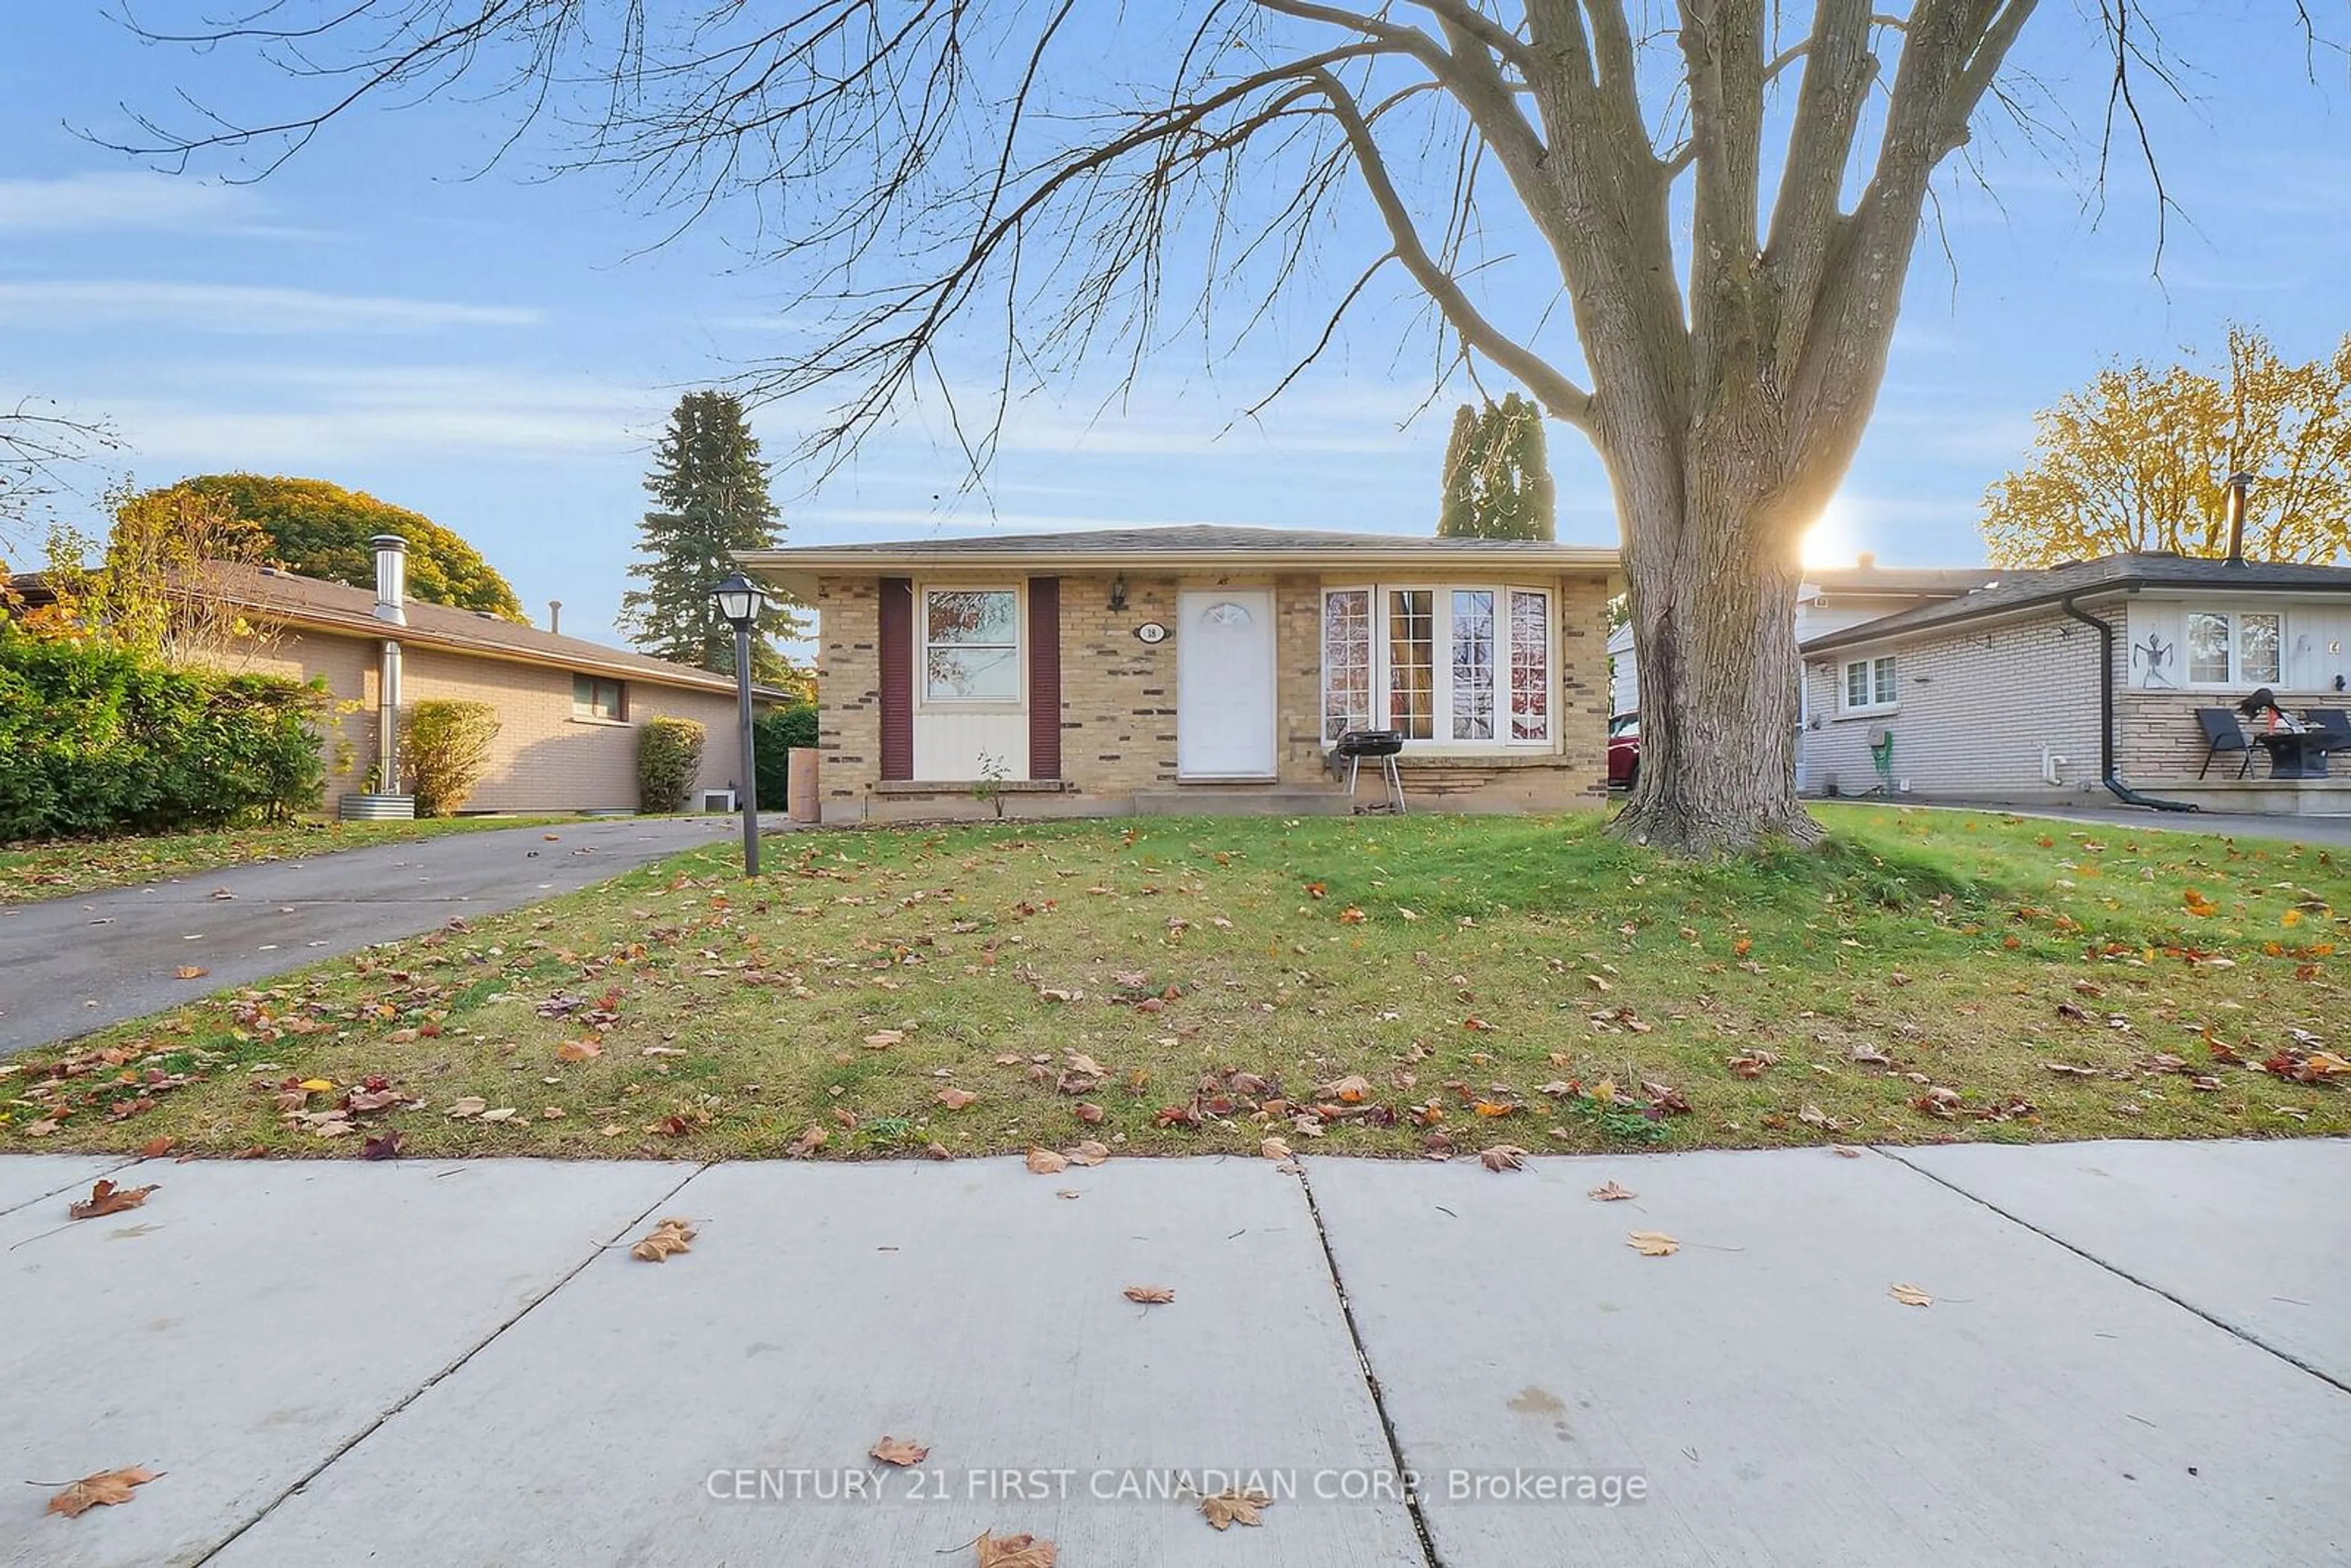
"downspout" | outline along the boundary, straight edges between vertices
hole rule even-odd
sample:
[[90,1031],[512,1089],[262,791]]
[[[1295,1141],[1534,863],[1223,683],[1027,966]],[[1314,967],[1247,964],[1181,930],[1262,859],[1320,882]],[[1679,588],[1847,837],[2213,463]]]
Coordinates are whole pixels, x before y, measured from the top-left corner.
[[2199,805],[2148,797],[2129,787],[2118,778],[2116,760],[2113,662],[2114,630],[2110,623],[2080,611],[2071,594],[2060,600],[2059,608],[2068,618],[2096,630],[2100,640],[2100,753],[2102,783],[2113,795],[2128,804],[2156,810],[2191,812],[2200,811]]

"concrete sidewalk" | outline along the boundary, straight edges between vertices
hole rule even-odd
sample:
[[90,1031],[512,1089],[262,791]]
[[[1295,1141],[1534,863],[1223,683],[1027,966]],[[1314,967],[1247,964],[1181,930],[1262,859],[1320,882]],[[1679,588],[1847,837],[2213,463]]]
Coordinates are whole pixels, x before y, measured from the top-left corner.
[[[937,1164],[132,1163],[42,1155],[0,1161],[0,1564],[966,1563],[982,1530],[1054,1539],[1063,1564],[1447,1564],[1942,1563],[2339,1563],[2350,1554],[2351,1230],[2342,1216],[2351,1144],[2312,1142],[1729,1153],[1532,1160],[1526,1168],[1307,1158],[1302,1177],[1256,1160],[1123,1161],[1040,1177],[1011,1159]],[[40,1512],[57,1485],[130,1464],[164,1471],[127,1503],[70,1521]],[[1214,1532],[1175,1483],[1236,1479],[1276,1492],[1260,1528]],[[66,1202],[104,1173],[161,1189],[137,1211],[69,1225]],[[656,1266],[618,1247],[673,1212],[702,1226],[693,1251]],[[884,1434],[926,1443],[928,1461],[901,1472],[865,1458]],[[1644,1258],[1625,1243],[1633,1229],[1677,1237],[1675,1256]],[[1172,1287],[1168,1305],[1126,1301],[1134,1284]],[[1587,1191],[1612,1179],[1638,1196],[1602,1204]],[[1895,1301],[1895,1282],[1931,1291],[1928,1308]]]
[[[491,830],[204,872],[151,885],[0,907],[0,1057],[167,1009],[216,988],[246,985],[362,946],[432,930],[457,915],[475,916],[517,906],[610,878],[638,865],[740,832],[738,817],[592,819],[545,827]],[[209,970],[201,983],[175,977],[183,965]],[[762,814],[763,831],[787,825]]]

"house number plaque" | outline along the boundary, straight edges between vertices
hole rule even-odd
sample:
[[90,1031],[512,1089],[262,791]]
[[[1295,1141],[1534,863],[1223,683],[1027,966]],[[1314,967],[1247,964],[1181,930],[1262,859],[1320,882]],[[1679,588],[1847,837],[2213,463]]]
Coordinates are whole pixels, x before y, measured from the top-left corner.
[[1134,628],[1134,635],[1144,643],[1155,645],[1165,641],[1169,633],[1166,626],[1157,622],[1146,622]]

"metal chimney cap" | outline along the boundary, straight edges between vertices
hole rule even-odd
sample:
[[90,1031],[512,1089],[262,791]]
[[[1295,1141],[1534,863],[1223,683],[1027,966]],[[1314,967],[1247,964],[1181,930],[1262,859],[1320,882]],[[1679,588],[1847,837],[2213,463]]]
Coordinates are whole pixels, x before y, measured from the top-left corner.
[[371,546],[379,550],[405,551],[406,542],[402,536],[392,534],[381,534],[371,538]]

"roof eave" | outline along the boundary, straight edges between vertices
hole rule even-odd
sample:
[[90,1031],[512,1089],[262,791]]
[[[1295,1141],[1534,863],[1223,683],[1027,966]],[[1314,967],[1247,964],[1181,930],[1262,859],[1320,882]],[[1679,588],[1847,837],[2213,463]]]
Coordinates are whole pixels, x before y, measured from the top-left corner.
[[1599,575],[1613,579],[1622,574],[1621,552],[1610,546],[1554,545],[1541,550],[1479,548],[1483,541],[1464,541],[1458,549],[1384,550],[1375,548],[1218,550],[1176,549],[1139,551],[1088,550],[1081,546],[976,555],[969,552],[859,547],[734,552],[733,559],[747,572],[806,602],[814,602],[819,578],[946,570],[982,574],[1010,571],[1185,571],[1346,573],[1404,570],[1420,572],[1462,567]]
[[[559,656],[470,641],[414,624],[398,625],[372,619],[273,603],[246,602],[242,608],[268,620],[333,632],[423,646],[505,663],[604,675],[676,687],[733,695],[737,685],[727,677],[681,669],[674,674],[649,671],[638,665],[585,656]],[[763,695],[761,688],[755,687],[755,696]]]

